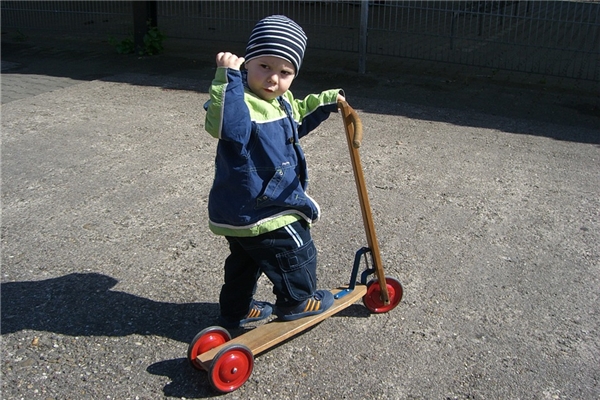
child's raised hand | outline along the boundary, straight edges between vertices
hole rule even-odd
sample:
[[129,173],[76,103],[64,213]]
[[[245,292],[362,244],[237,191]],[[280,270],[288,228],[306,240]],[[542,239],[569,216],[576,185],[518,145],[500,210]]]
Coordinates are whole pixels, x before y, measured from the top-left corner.
[[216,59],[217,67],[222,67],[234,69],[238,71],[245,60],[243,57],[239,57],[229,52],[221,52],[217,54]]

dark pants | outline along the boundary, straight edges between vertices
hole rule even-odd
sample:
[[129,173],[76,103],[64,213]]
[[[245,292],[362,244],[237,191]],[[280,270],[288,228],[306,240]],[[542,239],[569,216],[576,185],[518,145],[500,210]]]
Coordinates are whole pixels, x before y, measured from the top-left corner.
[[305,221],[301,220],[272,232],[267,233],[254,237],[226,237],[229,243],[231,253],[225,261],[225,281],[220,294],[220,303],[221,315],[234,318],[242,318],[248,313],[255,293],[258,279],[263,272],[273,284],[273,292],[276,296],[276,305],[285,307],[296,305],[313,295],[316,289],[316,272],[317,252],[310,234],[310,229]]

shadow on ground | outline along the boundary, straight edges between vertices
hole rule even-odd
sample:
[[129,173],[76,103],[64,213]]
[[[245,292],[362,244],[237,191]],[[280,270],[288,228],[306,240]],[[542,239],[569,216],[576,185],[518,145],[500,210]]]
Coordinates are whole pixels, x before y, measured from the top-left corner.
[[6,334],[24,330],[46,331],[73,336],[99,336],[156,335],[187,343],[191,340],[201,327],[215,324],[219,306],[215,303],[198,303],[180,304],[159,302],[110,289],[119,282],[112,277],[96,273],[74,273],[60,277],[46,280],[1,283],[1,333]]
[[[407,60],[390,57],[371,62],[368,74],[353,73],[353,64],[343,57],[326,56],[312,50],[292,88],[296,97],[334,87],[343,87],[350,103],[356,108],[368,113],[401,115],[407,118],[494,129],[511,133],[548,137],[552,139],[585,143],[600,144],[600,91],[592,90],[599,83],[590,81],[588,85],[578,84],[579,88],[553,86],[514,80],[508,75],[478,75],[456,66],[450,70],[419,71]],[[5,33],[2,44],[2,60],[8,67],[2,74],[29,74],[69,78],[83,81],[100,80],[157,86],[172,90],[190,90],[206,93],[214,72],[214,46],[203,48],[199,42],[181,45],[174,51],[151,57],[141,57],[134,55],[119,55],[106,42],[53,40],[51,46],[34,38],[24,42],[14,42]],[[534,124],[514,124],[517,118],[555,124],[557,129],[549,130],[540,128]],[[465,115],[474,112],[488,115],[492,118],[468,119]],[[139,80],[139,74],[152,78]],[[530,77],[533,82],[541,77]],[[581,90],[582,85],[590,90]],[[572,127],[583,128],[578,131]]]

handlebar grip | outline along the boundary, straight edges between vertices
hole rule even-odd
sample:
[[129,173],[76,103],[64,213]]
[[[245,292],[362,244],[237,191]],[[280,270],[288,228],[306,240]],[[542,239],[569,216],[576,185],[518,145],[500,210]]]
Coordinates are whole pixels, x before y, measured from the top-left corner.
[[338,101],[338,107],[342,110],[342,114],[345,124],[353,126],[354,135],[352,141],[354,148],[360,148],[362,140],[363,134],[363,130],[362,123],[358,115],[354,109],[345,101]]

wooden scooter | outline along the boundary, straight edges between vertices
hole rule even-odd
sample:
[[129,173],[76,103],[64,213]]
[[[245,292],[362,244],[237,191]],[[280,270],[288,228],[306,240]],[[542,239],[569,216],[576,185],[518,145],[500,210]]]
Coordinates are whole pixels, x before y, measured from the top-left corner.
[[[368,247],[364,247],[356,252],[349,285],[332,290],[334,297],[334,304],[323,313],[291,321],[271,321],[234,338],[224,328],[217,326],[208,327],[197,334],[188,346],[187,358],[194,368],[207,371],[210,384],[216,390],[223,393],[231,392],[242,386],[249,378],[253,369],[255,356],[304,331],[353,304],[361,298],[366,308],[373,313],[384,313],[396,307],[402,299],[403,289],[399,281],[385,276],[381,259],[358,150],[362,139],[362,124],[356,112],[343,100],[337,104],[342,113],[367,240]],[[357,282],[359,267],[363,258],[367,266],[361,275],[360,282]],[[367,277],[373,274],[376,278],[367,283]],[[369,255],[373,267],[369,267]]]

